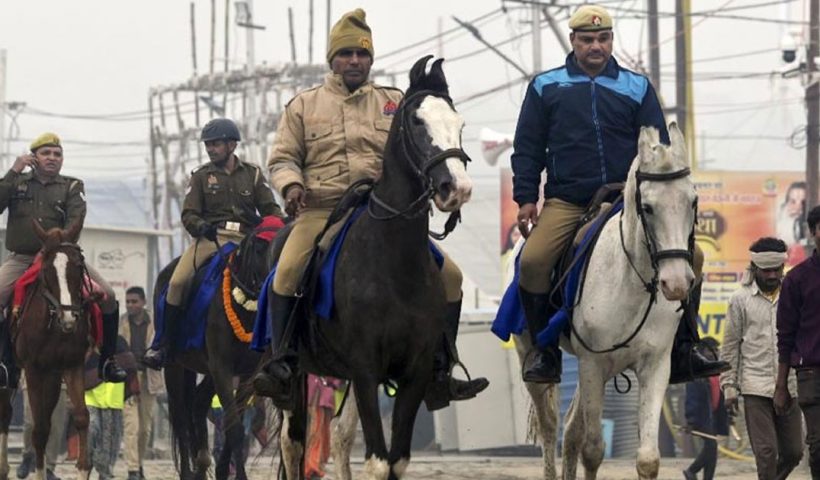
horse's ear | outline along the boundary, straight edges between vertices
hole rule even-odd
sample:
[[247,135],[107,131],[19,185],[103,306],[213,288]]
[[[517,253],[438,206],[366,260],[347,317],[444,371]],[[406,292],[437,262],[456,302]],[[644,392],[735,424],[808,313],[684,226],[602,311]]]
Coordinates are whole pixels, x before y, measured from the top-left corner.
[[73,243],[77,243],[82,227],[81,222],[73,222],[69,227],[69,228],[64,231],[64,240]]
[[641,163],[650,163],[654,160],[653,151],[654,146],[659,143],[659,134],[657,129],[653,127],[642,126],[640,132],[638,143],[638,158]]
[[442,68],[443,58],[436,59],[431,67],[428,77],[428,88],[442,93],[449,94],[447,82]]
[[676,158],[681,159],[685,162],[687,162],[686,145],[685,137],[678,127],[676,122],[672,121],[669,125],[668,128],[671,147]]
[[36,218],[32,218],[32,222],[33,228],[35,233],[42,243],[46,243],[45,242],[48,236],[46,231],[44,230],[42,226]]
[[409,75],[410,84],[410,88],[418,88],[420,84],[424,81],[426,74],[425,72],[427,63],[434,55],[427,55],[417,60],[411,69]]

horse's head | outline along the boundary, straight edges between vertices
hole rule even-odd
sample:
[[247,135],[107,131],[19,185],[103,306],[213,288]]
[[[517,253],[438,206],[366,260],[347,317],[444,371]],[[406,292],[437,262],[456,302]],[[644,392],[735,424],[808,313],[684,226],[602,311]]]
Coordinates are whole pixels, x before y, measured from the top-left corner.
[[425,56],[416,62],[410,72],[410,84],[399,110],[399,138],[391,135],[400,145],[394,146],[393,151],[403,151],[410,162],[414,171],[433,192],[436,205],[442,211],[456,211],[471,198],[472,182],[466,171],[466,164],[470,159],[462,148],[461,137],[464,121],[454,108],[442,68],[443,58],[434,61],[428,74],[425,67],[432,56]]
[[83,278],[86,270],[81,248],[76,244],[81,228],[81,223],[74,223],[66,230],[54,228],[46,232],[35,218],[33,224],[35,233],[42,242],[42,265],[40,275],[43,286],[43,294],[49,306],[49,313],[58,323],[63,331],[69,333],[74,331],[83,313],[82,290]]
[[652,127],[642,127],[638,143],[638,155],[632,166],[625,190],[628,204],[632,204],[645,236],[645,243],[663,295],[670,301],[682,300],[686,297],[695,277],[691,266],[694,244],[694,224],[696,217],[697,197],[690,173],[684,137],[674,122],[669,125],[671,146],[661,143],[658,130]]

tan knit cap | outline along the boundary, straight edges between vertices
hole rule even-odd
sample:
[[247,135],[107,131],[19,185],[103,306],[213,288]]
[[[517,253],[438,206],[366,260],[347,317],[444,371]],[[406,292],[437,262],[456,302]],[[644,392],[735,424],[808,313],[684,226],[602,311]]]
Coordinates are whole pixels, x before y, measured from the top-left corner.
[[341,50],[347,48],[359,48],[366,49],[373,58],[374,54],[371,31],[365,20],[366,14],[363,9],[359,8],[343,15],[332,28],[330,34],[328,43],[327,60],[330,63],[335,55]]
[[580,6],[571,17],[569,21],[569,26],[572,31],[596,31],[612,29],[613,24],[611,14],[603,7],[598,5],[589,4]]

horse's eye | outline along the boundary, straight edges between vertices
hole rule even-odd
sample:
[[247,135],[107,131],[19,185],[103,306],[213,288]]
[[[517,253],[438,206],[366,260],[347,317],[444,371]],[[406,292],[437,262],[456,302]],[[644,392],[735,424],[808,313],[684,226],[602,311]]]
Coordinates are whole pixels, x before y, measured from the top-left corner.
[[421,126],[423,125],[423,121],[417,117],[414,116],[412,122],[413,120],[413,124],[417,126]]
[[643,211],[648,215],[652,215],[654,212],[652,206],[648,204],[643,204],[642,207]]

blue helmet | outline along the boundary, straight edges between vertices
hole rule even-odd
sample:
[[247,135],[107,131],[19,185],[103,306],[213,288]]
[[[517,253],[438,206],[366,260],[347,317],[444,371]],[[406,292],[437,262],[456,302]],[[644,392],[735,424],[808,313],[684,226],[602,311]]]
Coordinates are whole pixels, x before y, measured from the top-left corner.
[[201,141],[204,142],[216,140],[231,141],[240,141],[241,138],[239,130],[236,124],[231,120],[227,118],[217,118],[209,121],[203,128],[201,132]]

